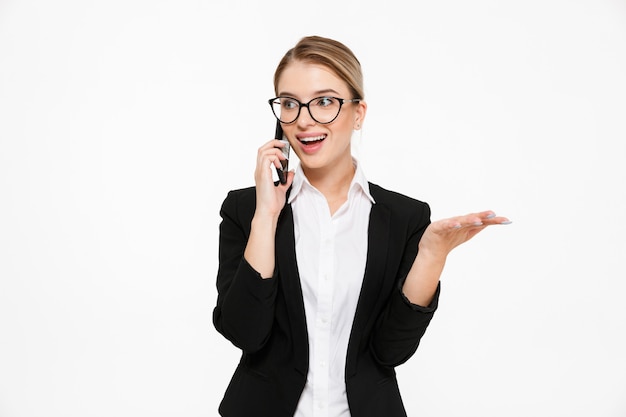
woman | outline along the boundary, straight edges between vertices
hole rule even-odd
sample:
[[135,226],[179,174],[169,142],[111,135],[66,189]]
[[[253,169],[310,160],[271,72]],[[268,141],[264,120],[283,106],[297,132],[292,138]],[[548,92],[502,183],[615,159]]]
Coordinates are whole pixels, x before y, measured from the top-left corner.
[[393,369],[413,356],[437,306],[440,276],[449,252],[490,225],[509,223],[507,219],[488,211],[432,222],[427,204],[368,183],[361,167],[351,154],[351,134],[362,127],[366,115],[361,68],[357,59],[345,45],[323,37],[305,37],[283,57],[274,75],[276,98],[269,101],[300,164],[294,172],[288,172],[285,184],[274,184],[272,170],[281,166],[283,144],[275,139],[258,148],[254,187],[229,192],[221,210],[218,297],[213,320],[218,331],[242,350],[242,357],[220,406],[221,415],[229,417],[265,416],[270,417],[312,416],[391,417],[406,415]]

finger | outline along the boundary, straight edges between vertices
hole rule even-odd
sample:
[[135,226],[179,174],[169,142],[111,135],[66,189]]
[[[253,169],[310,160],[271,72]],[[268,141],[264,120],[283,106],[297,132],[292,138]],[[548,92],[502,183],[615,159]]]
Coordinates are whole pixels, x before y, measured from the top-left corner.
[[263,155],[270,151],[274,152],[276,151],[282,154],[282,148],[288,145],[284,142],[279,140],[272,140],[262,145],[258,150],[258,156]]
[[464,227],[476,227],[499,224],[509,224],[512,222],[506,217],[500,216],[496,216],[496,212],[489,210],[486,211],[469,214],[465,216],[461,216],[459,219],[459,223]]
[[469,215],[459,216],[451,219],[451,224],[453,229],[456,229],[472,227],[480,227],[484,225],[483,221],[481,217],[475,214],[467,214]]
[[481,230],[488,226],[499,225],[508,225],[513,223],[506,217],[495,217],[486,221],[464,222],[455,221],[451,221],[447,226],[448,230],[468,229],[472,229]]
[[269,158],[271,165],[279,169],[283,169],[283,166],[281,161],[283,161],[287,159],[282,153],[279,153],[279,154],[271,156]]
[[270,149],[277,148],[282,148],[287,145],[286,144],[286,143],[280,140],[276,139],[272,139],[264,144],[260,147],[258,149],[258,153],[260,154]]
[[486,226],[478,220],[470,221],[466,219],[468,218],[462,217],[452,218],[444,222],[441,229],[443,231],[454,231],[462,229],[475,228],[480,228]]
[[287,144],[285,140],[281,140],[275,139],[272,141],[271,142],[273,147],[277,147],[282,148],[285,146],[287,146]]
[[262,165],[273,165],[277,167],[281,167],[281,161],[286,160],[286,156],[282,153],[280,149],[272,147],[272,148],[262,150],[261,152],[261,148],[258,156],[259,160],[258,162]]
[[506,217],[500,216],[496,216],[495,212],[490,210],[486,211],[468,214],[462,216],[458,216],[436,222],[432,224],[433,229],[441,231],[448,231],[457,230],[463,228],[472,228],[481,229],[490,225],[503,224],[501,225],[511,224],[511,221]]
[[475,214],[483,220],[487,220],[496,217],[496,213],[490,210],[489,210],[481,212]]
[[502,224],[506,225],[513,223],[506,217],[500,216],[496,216],[496,213],[490,210],[489,211],[485,211],[477,214],[478,217],[480,217],[482,222],[487,225]]

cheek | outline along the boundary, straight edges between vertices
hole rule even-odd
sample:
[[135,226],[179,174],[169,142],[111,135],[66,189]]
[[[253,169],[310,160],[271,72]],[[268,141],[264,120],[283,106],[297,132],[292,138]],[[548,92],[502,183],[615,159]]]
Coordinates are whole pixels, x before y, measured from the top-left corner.
[[354,127],[354,122],[352,117],[345,117],[340,120],[337,120],[337,122],[333,129],[337,135],[344,136],[351,138]]

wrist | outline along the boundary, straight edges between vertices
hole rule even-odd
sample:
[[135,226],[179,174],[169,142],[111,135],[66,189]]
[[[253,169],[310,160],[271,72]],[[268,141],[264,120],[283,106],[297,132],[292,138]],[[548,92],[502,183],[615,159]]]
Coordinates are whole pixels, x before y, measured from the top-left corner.
[[429,265],[435,266],[439,265],[444,266],[447,259],[448,252],[444,250],[434,250],[428,247],[419,246],[416,262],[419,258],[418,262]]
[[275,231],[278,221],[279,213],[277,214],[259,212],[257,211],[254,215],[252,219],[251,224],[252,229],[256,229],[266,231]]

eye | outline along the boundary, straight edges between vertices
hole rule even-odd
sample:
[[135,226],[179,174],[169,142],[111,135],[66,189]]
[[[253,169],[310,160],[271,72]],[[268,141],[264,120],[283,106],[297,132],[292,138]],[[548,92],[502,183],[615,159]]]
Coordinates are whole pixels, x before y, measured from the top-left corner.
[[333,106],[336,102],[336,100],[332,97],[322,97],[315,99],[314,104],[315,106],[324,107],[328,107]]
[[289,98],[281,98],[281,103],[282,107],[286,110],[291,110],[295,109],[299,107],[299,103],[297,100]]

